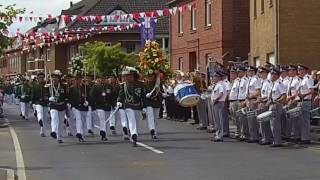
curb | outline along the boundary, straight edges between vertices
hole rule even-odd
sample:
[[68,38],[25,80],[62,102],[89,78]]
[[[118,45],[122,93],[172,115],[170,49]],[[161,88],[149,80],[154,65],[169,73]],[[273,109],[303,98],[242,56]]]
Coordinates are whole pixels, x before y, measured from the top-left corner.
[[[15,177],[14,170],[10,169],[4,169],[0,168],[0,172],[3,172],[1,173],[0,173],[0,180],[15,180]],[[4,176],[1,177],[1,175],[2,175]]]

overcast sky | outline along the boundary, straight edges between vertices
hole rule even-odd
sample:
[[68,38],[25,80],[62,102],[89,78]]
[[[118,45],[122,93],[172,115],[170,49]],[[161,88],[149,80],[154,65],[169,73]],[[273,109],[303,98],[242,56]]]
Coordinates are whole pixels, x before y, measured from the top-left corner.
[[[77,2],[81,0],[1,0],[0,3],[4,6],[12,4],[16,4],[18,8],[26,8],[26,12],[25,15],[28,16],[33,10],[33,15],[35,16],[39,15],[42,16],[46,16],[50,14],[54,16],[59,15],[62,9],[66,9],[70,6],[70,1]],[[19,28],[21,32],[24,32],[31,27],[35,25],[34,23],[25,23],[23,20],[22,23],[18,22],[19,23],[14,23],[9,29],[10,32],[14,32],[15,33],[17,28]]]

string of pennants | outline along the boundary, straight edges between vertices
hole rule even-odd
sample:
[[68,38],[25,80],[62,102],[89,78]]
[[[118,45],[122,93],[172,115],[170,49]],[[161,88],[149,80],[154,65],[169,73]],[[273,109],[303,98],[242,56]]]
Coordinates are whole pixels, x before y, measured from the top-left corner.
[[[157,10],[146,12],[140,12],[127,14],[117,15],[90,15],[86,16],[78,15],[62,15],[55,17],[49,14],[46,16],[41,16],[33,15],[33,12],[31,15],[25,16],[24,15],[12,16],[10,18],[11,21],[16,22],[41,22],[46,19],[50,20],[54,18],[56,18],[57,22],[59,22],[59,20],[64,20],[66,23],[77,20],[78,21],[91,21],[89,22],[96,21],[110,20],[129,19],[127,18],[134,19],[138,19],[146,17],[158,17],[171,15],[175,15],[178,11],[180,12],[184,12],[188,10],[190,11],[193,8],[195,8],[195,3],[191,3],[183,5],[177,7],[167,8],[165,8],[161,10]],[[5,17],[1,16],[0,16],[0,21]]]

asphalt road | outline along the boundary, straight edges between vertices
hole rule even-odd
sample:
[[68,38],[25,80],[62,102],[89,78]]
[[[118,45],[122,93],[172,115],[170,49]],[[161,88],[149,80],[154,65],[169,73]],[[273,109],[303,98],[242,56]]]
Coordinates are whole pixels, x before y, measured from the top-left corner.
[[[6,109],[6,115],[17,135],[20,144],[25,166],[26,180],[108,180],[123,180],[127,179],[140,180],[223,180],[320,180],[320,145],[314,145],[310,147],[287,147],[274,149],[253,144],[237,142],[231,139],[227,139],[222,143],[216,143],[209,141],[211,134],[196,130],[192,125],[164,120],[159,120],[159,140],[152,141],[146,127],[146,121],[139,121],[140,131],[139,141],[164,153],[160,154],[143,147],[133,148],[128,142],[124,142],[120,136],[109,136],[109,142],[100,142],[98,136],[88,137],[86,143],[78,143],[75,138],[66,137],[63,144],[59,144],[49,137],[40,137],[38,126],[34,118],[27,121],[21,119],[15,105]],[[0,129],[0,168],[11,168],[17,170],[15,149],[9,128]],[[120,134],[120,126],[117,130]]]

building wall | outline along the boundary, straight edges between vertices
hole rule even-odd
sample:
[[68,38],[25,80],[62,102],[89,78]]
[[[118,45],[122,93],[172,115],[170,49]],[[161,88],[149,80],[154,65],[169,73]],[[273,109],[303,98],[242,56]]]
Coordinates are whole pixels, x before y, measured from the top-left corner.
[[[208,57],[212,57],[216,61],[226,64],[228,60],[232,60],[236,56],[240,56],[244,59],[246,59],[249,51],[249,16],[248,12],[249,5],[249,1],[225,0],[212,0],[211,12],[212,26],[207,28],[205,25],[205,1],[201,0],[195,0],[196,6],[196,31],[191,30],[191,11],[183,12],[183,34],[178,33],[179,18],[178,13],[170,16],[171,24],[171,63],[174,70],[179,68],[179,59],[183,59],[183,66],[181,70],[185,71],[189,71],[190,62],[189,53],[194,52],[196,53],[198,67],[201,72],[206,72],[206,65],[208,61]],[[189,1],[179,1],[178,5],[183,4]],[[222,57],[226,52],[230,53],[222,59]]]
[[6,53],[5,56],[0,59],[0,72],[2,75],[9,74],[14,74],[23,73],[25,72],[23,67],[25,59],[25,58],[24,54],[21,54],[21,49],[17,49]]
[[280,29],[279,27],[280,35],[280,64],[297,63],[302,63],[307,65],[313,69],[316,69],[320,70],[320,65],[319,61],[320,53],[320,10],[319,12],[320,4],[320,0],[280,0]]
[[[263,66],[267,61],[267,54],[274,53],[275,49],[275,35],[274,16],[274,12],[275,4],[272,6],[270,6],[270,0],[264,0],[264,11],[262,14],[261,7],[261,0],[254,0],[250,0],[250,55],[249,60],[250,64],[256,64],[253,59],[258,58]],[[256,1],[256,5],[257,9],[255,18],[254,14],[254,2]]]

